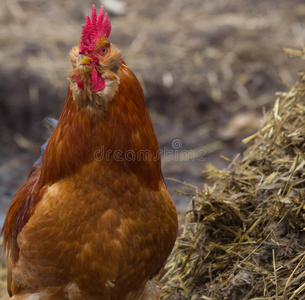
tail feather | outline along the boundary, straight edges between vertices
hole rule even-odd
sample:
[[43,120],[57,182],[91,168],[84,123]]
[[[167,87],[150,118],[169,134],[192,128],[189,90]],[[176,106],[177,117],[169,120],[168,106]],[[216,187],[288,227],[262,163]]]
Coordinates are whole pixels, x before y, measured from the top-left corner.
[[[53,131],[56,126],[58,122],[59,121],[53,118],[45,118],[44,120],[47,127],[51,129]],[[39,165],[41,162],[43,155],[44,157],[45,150],[49,141],[49,138],[41,147],[41,154],[39,158],[35,161],[34,165]]]

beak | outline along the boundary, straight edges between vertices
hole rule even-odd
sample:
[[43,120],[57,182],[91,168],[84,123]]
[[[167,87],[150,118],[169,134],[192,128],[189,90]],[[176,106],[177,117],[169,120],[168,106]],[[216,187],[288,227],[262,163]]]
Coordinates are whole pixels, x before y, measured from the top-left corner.
[[93,58],[84,56],[83,54],[80,54],[77,59],[77,67],[79,67],[81,65],[88,65]]

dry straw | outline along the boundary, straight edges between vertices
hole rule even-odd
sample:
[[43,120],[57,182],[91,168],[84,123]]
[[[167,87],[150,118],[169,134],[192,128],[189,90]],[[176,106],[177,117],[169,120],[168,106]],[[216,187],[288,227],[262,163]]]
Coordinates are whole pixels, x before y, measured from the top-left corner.
[[[216,180],[214,186],[193,190],[192,199],[185,223],[182,227],[183,231],[177,242],[165,268],[159,279],[163,299],[305,299],[305,144],[305,73],[299,73],[300,81],[286,93],[279,93],[272,111],[266,114],[261,129],[254,135],[244,140],[245,143],[251,143],[241,160],[236,159],[231,162],[228,169],[220,171],[215,170],[207,171],[208,175]],[[295,52],[290,49],[286,53],[304,56],[305,50]]]

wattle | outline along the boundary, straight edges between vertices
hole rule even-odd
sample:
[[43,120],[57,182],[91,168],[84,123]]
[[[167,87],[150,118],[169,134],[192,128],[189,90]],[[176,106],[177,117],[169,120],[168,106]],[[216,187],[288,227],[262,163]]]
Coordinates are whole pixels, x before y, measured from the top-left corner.
[[74,72],[74,76],[78,87],[78,89],[82,89],[83,87],[83,83],[79,78],[77,74],[77,73],[76,69]]
[[94,66],[91,74],[90,77],[90,84],[92,92],[97,92],[105,88],[105,81],[100,73],[99,74]]

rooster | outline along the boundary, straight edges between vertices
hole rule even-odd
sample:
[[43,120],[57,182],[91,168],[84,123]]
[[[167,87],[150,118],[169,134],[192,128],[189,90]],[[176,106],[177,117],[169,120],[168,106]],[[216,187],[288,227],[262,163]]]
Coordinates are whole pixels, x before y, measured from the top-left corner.
[[78,45],[69,52],[73,68],[69,78],[69,87],[65,103],[57,124],[45,148],[41,158],[35,163],[26,183],[18,190],[8,210],[3,229],[5,251],[8,256],[8,292],[11,299],[76,300],[80,299],[89,300],[147,300],[160,299],[153,279],[164,265],[174,244],[177,233],[177,217],[175,207],[167,191],[162,173],[158,144],[149,114],[145,107],[143,91],[136,77],[123,60],[120,50],[108,40],[111,29],[110,21],[102,6],[98,16],[93,5],[91,18],[87,16]]

